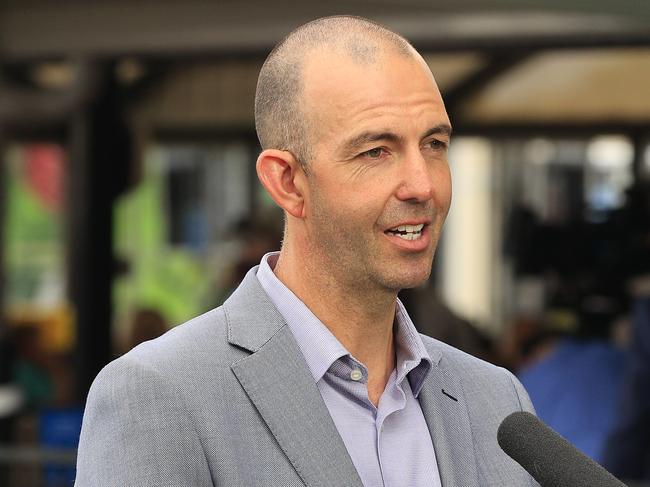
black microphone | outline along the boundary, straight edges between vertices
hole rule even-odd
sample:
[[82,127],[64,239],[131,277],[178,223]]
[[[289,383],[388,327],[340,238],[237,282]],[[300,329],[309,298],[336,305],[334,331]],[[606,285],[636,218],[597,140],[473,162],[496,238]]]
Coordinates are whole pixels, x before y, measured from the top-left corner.
[[601,466],[576,448],[532,414],[520,411],[512,413],[504,419],[498,429],[497,440],[502,450],[518,463],[543,487],[626,487],[623,483],[617,479]]

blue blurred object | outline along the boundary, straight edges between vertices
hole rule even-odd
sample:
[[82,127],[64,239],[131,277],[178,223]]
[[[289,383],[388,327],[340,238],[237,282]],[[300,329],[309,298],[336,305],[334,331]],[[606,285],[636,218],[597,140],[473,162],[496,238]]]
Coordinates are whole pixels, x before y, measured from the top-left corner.
[[[83,412],[83,408],[67,408],[65,409],[52,409],[44,410],[40,416],[40,436],[41,446],[46,448],[69,449],[77,449],[81,428]],[[73,484],[75,476],[75,466],[51,465],[44,465],[44,486],[49,487],[54,487],[69,486]]]
[[630,480],[650,480],[650,297],[644,297],[636,302],[633,316],[629,363],[625,373],[623,387],[619,401],[621,413],[616,425],[609,439],[602,464],[618,477]]
[[625,365],[625,353],[603,340],[580,340],[569,338],[562,338],[548,355],[539,361],[525,368],[519,373],[519,377],[529,394],[538,415],[543,421],[582,451],[596,461],[601,463],[606,441],[619,415],[618,408],[622,377]]

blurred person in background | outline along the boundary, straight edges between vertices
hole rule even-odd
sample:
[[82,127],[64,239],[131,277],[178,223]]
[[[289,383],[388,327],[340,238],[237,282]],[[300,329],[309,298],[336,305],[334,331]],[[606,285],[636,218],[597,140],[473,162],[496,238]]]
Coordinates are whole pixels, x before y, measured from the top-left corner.
[[154,309],[146,308],[141,308],[134,311],[132,315],[129,335],[125,351],[130,350],[141,343],[154,339],[164,334],[169,328],[166,321],[160,312]]
[[631,324],[626,350],[626,364],[621,381],[621,386],[616,401],[618,414],[608,437],[602,459],[604,466],[620,478],[632,481],[650,481],[650,182],[641,180],[628,189],[625,207],[616,216],[616,223],[619,229],[628,231],[626,248],[621,254],[622,265],[628,278],[627,290],[633,305]]
[[400,299],[412,317],[419,332],[426,335],[437,339],[474,356],[493,363],[500,363],[500,358],[495,352],[491,338],[485,334],[469,321],[459,316],[450,309],[437,294],[434,286],[423,286],[400,293]]
[[[650,481],[650,274],[635,277],[632,283],[632,292],[634,296],[634,308],[632,318],[632,329],[627,352],[627,365],[624,373],[620,395],[616,398],[619,411],[617,419],[609,436],[603,457],[603,465],[618,477],[627,480]],[[647,233],[646,244],[650,250],[650,233]]]
[[550,309],[537,334],[528,338],[527,360],[517,375],[528,391],[537,413],[542,420],[594,460],[602,462],[606,440],[619,416],[618,400],[625,358],[622,348],[614,342],[614,330],[626,312],[621,298],[607,292],[599,292],[594,289],[584,294],[569,308],[568,302],[558,303]]
[[[29,449],[48,446],[57,447],[56,441],[60,435],[60,429],[47,437],[43,434],[52,423],[48,419],[49,412],[68,408],[75,402],[75,387],[73,369],[70,357],[48,350],[43,341],[42,324],[35,320],[13,320],[7,328],[7,339],[5,343],[10,351],[11,360],[8,365],[11,383],[20,393],[22,400],[19,407],[13,413],[6,432],[10,445],[24,447]],[[59,472],[66,472],[66,468],[50,465],[45,463],[41,465],[22,462],[10,466],[5,473],[7,485],[42,485],[48,487],[57,487],[61,485],[69,485],[73,477],[73,471],[67,467],[67,484],[52,482],[49,474],[55,470]],[[75,441],[70,443],[70,450],[74,449],[81,425],[81,411],[77,409],[71,436]]]
[[245,218],[239,221],[231,232],[237,242],[237,250],[236,259],[230,263],[229,268],[226,272],[224,278],[216,288],[224,290],[217,295],[216,305],[221,305],[232,293],[242,281],[250,269],[259,263],[264,255],[280,247],[282,228],[270,215],[264,220],[257,218]]
[[44,406],[50,404],[55,396],[55,385],[51,375],[52,357],[42,346],[40,329],[37,324],[22,323],[18,325],[12,325],[11,334],[11,342],[15,352],[12,370],[12,381],[22,389],[25,400],[24,406],[27,410],[35,411]]

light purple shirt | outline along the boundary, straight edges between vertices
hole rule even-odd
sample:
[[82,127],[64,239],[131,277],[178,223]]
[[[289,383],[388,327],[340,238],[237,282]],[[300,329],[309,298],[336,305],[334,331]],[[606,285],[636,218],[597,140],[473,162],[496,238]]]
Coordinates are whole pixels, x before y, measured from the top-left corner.
[[286,321],[299,346],[346,448],[365,487],[440,487],[441,482],[431,437],[417,398],[432,363],[420,337],[401,302],[397,302],[395,321],[396,368],[391,375],[376,409],[367,396],[367,368],[352,356],[322,322],[273,273],[278,253],[264,255],[257,272],[257,276],[263,288]]

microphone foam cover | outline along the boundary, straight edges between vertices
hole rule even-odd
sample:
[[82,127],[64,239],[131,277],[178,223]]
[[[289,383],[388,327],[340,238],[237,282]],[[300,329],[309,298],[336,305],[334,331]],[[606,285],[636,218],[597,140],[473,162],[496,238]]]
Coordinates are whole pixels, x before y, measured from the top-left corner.
[[503,420],[498,429],[497,439],[500,446],[507,454],[521,465],[524,469],[544,487],[625,487],[625,485],[608,472],[604,468],[581,452],[531,413],[519,411],[511,414]]

